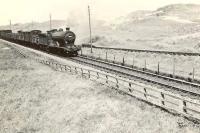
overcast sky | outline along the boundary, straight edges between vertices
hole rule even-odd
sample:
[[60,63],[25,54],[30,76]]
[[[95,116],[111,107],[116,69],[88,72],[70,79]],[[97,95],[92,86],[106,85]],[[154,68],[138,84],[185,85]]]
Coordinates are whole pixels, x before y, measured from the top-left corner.
[[73,17],[73,16],[77,17],[80,16],[80,19],[87,19],[86,14],[87,16],[87,7],[88,3],[91,6],[92,16],[101,19],[109,19],[124,15],[130,12],[137,10],[154,10],[158,8],[159,7],[170,4],[179,3],[189,3],[200,4],[200,0],[0,0],[1,5],[0,10],[0,25],[6,25],[8,24],[10,19],[12,20],[12,23],[22,23],[34,21],[40,21],[38,22],[44,21],[49,19],[49,13],[53,13],[52,14],[53,19],[64,19],[66,20],[69,16]]

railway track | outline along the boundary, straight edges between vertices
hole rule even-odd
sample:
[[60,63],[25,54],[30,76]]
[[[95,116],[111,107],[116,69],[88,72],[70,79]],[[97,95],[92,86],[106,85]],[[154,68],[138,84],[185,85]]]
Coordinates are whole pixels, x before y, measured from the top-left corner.
[[[136,49],[132,49],[118,48],[102,47],[93,46],[93,49],[97,49],[112,50],[125,51],[129,52],[144,53],[159,54],[171,55],[186,56],[200,56],[200,53],[190,52],[175,52],[167,51],[151,50]],[[87,44],[83,44],[82,47],[85,48],[90,48],[91,46]]]
[[116,74],[121,77],[139,81],[141,82],[150,83],[153,85],[157,85],[163,88],[163,87],[168,89],[169,90],[174,92],[174,91],[178,93],[181,92],[185,93],[186,95],[189,94],[195,96],[200,96],[200,84],[193,83],[178,79],[168,77],[159,75],[156,74],[143,71],[127,67],[112,63],[106,62],[107,61],[97,60],[95,59],[82,56],[78,55],[80,56],[76,57],[70,58],[70,60],[86,65],[88,65],[102,70],[111,73]]
[[173,78],[178,80],[178,79],[182,81],[183,80],[187,82],[196,83],[196,84],[200,84],[200,80],[198,80],[193,77],[194,78],[190,77],[184,77],[179,75],[171,74],[163,72],[160,72],[159,68],[157,71],[153,70],[143,67],[139,67],[128,64],[124,63],[126,62],[121,62],[107,59],[103,59],[99,57],[99,58],[94,56],[84,55],[83,54],[80,56],[83,56],[91,58],[100,60],[105,61],[110,63],[114,63],[118,65],[121,65],[122,67],[126,67],[131,69],[132,70],[145,71],[147,73],[151,73],[156,76],[164,77]]
[[[69,58],[63,57],[57,55],[53,55],[64,59],[68,59],[75,62],[85,65],[91,66],[94,68],[96,68],[112,74],[115,74],[121,77],[146,83],[146,84],[150,84],[155,85],[176,93],[182,93],[182,95],[188,95],[195,97],[195,98],[200,97],[200,84],[188,82],[183,80],[172,78],[160,75],[157,75],[157,74],[144,71],[128,67],[119,65],[117,64],[104,61],[87,57],[82,56],[78,55],[78,57],[73,57]],[[23,50],[17,50],[21,55],[25,56],[22,51]]]

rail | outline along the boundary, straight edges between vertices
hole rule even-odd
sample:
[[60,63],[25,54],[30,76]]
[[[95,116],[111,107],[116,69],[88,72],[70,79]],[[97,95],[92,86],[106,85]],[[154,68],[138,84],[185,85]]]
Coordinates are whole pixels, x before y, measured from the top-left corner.
[[[176,51],[178,52],[166,51],[152,50],[138,49],[134,49],[120,48],[106,47],[92,46],[94,49],[98,49],[113,50],[118,50],[132,52],[145,53],[149,53],[164,54],[172,55],[187,56],[200,56],[200,53],[190,52],[180,52]],[[87,44],[82,44],[83,49],[84,47],[86,48],[90,48],[91,46]]]

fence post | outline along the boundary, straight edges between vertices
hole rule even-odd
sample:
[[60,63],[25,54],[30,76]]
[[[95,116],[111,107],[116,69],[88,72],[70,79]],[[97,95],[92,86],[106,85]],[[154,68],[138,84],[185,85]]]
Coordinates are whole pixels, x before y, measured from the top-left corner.
[[164,103],[165,97],[164,95],[161,91],[161,96],[163,100],[161,101],[162,105],[165,105],[165,101]]
[[146,64],[146,60],[145,58],[144,66],[144,70],[148,69],[147,68]]
[[160,62],[158,62],[158,70],[157,71],[159,75],[160,72]]
[[71,67],[69,66],[70,68],[70,72],[72,72]]
[[67,71],[66,64],[65,66],[65,71]]
[[81,75],[83,78],[83,69],[81,67]]
[[147,91],[145,87],[144,90],[144,95],[147,100],[147,94],[146,96]]
[[123,55],[122,66],[126,65],[125,64],[125,60]]
[[106,75],[106,82],[108,85],[108,75]]
[[99,73],[97,71],[97,79],[99,79]]
[[106,53],[106,62],[107,60],[107,51]]
[[116,87],[119,88],[119,82],[117,78],[116,79]]
[[193,66],[193,82],[195,78],[195,68]]
[[133,63],[132,61],[133,65],[132,63],[132,68],[134,68],[135,61],[134,60],[134,55],[133,57]]
[[115,54],[114,56],[113,63],[115,63]]
[[186,102],[186,101],[183,101],[183,112],[186,113],[187,113],[186,105],[187,107]]
[[90,78],[90,71],[88,69],[88,78]]
[[129,83],[129,92],[132,92],[132,88],[131,90],[132,85],[133,84]]
[[75,72],[77,75],[78,71],[77,73],[77,68],[75,66]]
[[173,77],[175,77],[175,56],[173,59]]

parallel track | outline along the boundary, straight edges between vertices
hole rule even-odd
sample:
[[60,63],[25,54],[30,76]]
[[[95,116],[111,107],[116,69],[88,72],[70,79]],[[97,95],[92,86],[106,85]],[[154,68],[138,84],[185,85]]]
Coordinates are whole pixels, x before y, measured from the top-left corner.
[[[159,54],[171,55],[186,56],[200,56],[200,53],[190,52],[178,52],[166,51],[152,50],[138,49],[134,49],[118,48],[102,47],[93,46],[93,49],[97,49],[112,50],[125,51],[129,52],[144,53]],[[83,44],[83,47],[88,48],[89,48],[91,47],[87,44]]]
[[137,80],[142,81],[153,84],[158,85],[161,87],[164,87],[169,89],[172,91],[180,92],[184,92],[185,94],[189,94],[195,96],[200,96],[200,84],[193,83],[182,80],[177,79],[163,76],[147,72],[139,70],[126,67],[112,63],[107,62],[90,58],[85,57],[81,56],[77,56],[79,57],[69,58],[73,61],[78,62],[82,64],[92,66],[96,68],[98,68],[107,72],[113,73],[125,78]]

